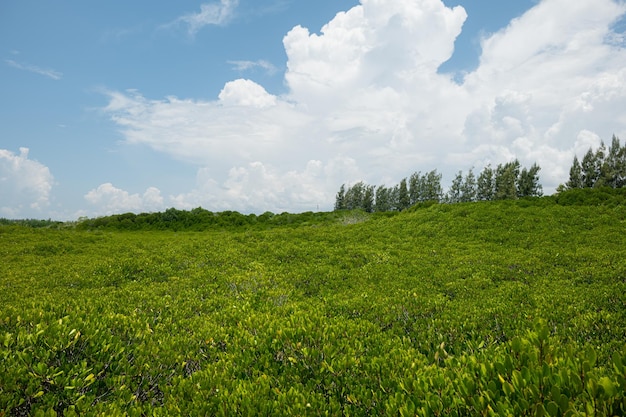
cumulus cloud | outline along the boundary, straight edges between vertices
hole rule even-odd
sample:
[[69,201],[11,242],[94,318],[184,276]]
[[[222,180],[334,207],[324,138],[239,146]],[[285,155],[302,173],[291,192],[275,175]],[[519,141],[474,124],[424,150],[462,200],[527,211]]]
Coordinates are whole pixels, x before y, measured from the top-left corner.
[[0,148],[0,215],[12,218],[21,218],[33,216],[37,216],[43,208],[49,206],[50,194],[54,183],[54,179],[48,167],[28,157],[29,149],[22,147],[19,154]]
[[127,191],[116,187],[110,183],[105,183],[89,191],[84,197],[86,201],[95,207],[94,211],[95,215],[108,215],[116,213],[131,212],[150,212],[162,210],[164,207],[164,200],[159,189],[154,187],[150,187],[141,195],[137,193],[131,194]]
[[[611,27],[626,11],[626,3],[609,0],[544,0],[499,31],[483,39],[480,65],[458,84],[451,75],[438,72],[439,67],[453,55],[455,38],[460,34],[467,15],[462,7],[447,8],[441,0],[361,0],[361,4],[338,14],[317,33],[297,25],[282,39],[288,60],[285,81],[288,91],[282,96],[270,95],[261,85],[243,78],[226,83],[217,100],[207,101],[169,97],[161,100],[147,99],[138,92],[111,92],[107,111],[122,130],[128,142],[142,144],[203,167],[199,188],[232,209],[272,206],[295,210],[322,198],[329,209],[340,183],[364,180],[374,184],[396,182],[415,171],[437,169],[450,179],[458,170],[505,162],[516,157],[525,165],[540,163],[543,186],[548,193],[563,181],[575,152],[594,140],[626,133],[626,51]],[[298,180],[312,197],[304,200],[292,188]],[[175,197],[181,205],[193,201],[194,191]]]
[[245,212],[262,212],[266,211],[281,212],[285,211],[296,212],[326,209],[327,202],[335,198],[334,181],[335,176],[349,176],[359,175],[355,162],[349,158],[336,157],[325,163],[318,160],[309,160],[303,166],[287,171],[259,161],[251,162],[245,165],[232,167],[223,182],[219,183],[214,179],[212,170],[208,167],[200,168],[197,173],[196,186],[193,190],[170,197],[169,202],[172,206],[188,209],[200,206],[215,211],[220,211],[236,209]]
[[203,27],[209,25],[223,25],[228,23],[232,18],[238,5],[238,0],[221,0],[218,2],[201,4],[200,8],[200,12],[187,14],[180,17],[169,25],[178,25],[182,24],[187,26],[188,33],[193,36]]
[[234,106],[255,107],[260,109],[276,105],[276,97],[270,94],[260,85],[250,80],[244,79],[240,79],[226,83],[218,97],[222,104],[229,106]]

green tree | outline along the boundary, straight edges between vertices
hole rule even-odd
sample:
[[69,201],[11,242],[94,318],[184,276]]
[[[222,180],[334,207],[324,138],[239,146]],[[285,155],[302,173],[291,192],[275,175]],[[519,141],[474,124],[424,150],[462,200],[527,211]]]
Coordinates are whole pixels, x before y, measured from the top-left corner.
[[477,181],[477,186],[476,199],[482,201],[486,201],[493,200],[495,195],[495,190],[494,171],[489,164],[487,165],[480,174]]
[[401,211],[406,209],[411,206],[409,193],[407,185],[407,179],[405,178],[400,181],[398,192],[398,210]]
[[[623,147],[619,147],[619,151],[616,152],[616,179],[616,183],[615,187],[618,188],[626,187],[626,142]],[[614,143],[615,141],[618,147],[620,143],[619,138],[618,138],[614,134]]]
[[374,211],[374,186],[370,185],[366,185],[364,191],[363,199],[363,203],[362,207],[366,212],[370,213]]
[[423,194],[423,184],[424,182],[421,175],[421,172],[414,172],[409,179],[409,194],[410,204],[413,205],[420,201]]
[[460,170],[456,175],[452,182],[447,194],[446,199],[447,203],[457,203],[461,201],[463,182],[463,174]]
[[517,160],[503,164],[499,164],[496,169],[495,178],[495,194],[494,198],[497,200],[510,199],[517,199],[517,180],[519,175],[520,165],[519,161]]
[[346,195],[345,184],[342,184],[337,194],[336,195],[336,199],[335,203],[334,210],[345,210],[346,208],[346,203],[345,199]]
[[590,188],[594,187],[598,179],[598,173],[596,169],[597,164],[596,161],[596,156],[591,147],[584,156],[581,163],[583,186],[585,188]]
[[461,190],[461,197],[460,202],[472,202],[476,200],[477,188],[476,178],[473,172],[473,169],[470,169],[468,173],[465,177]]
[[398,211],[400,210],[399,199],[399,185],[395,185],[395,186],[389,189],[389,203],[392,211]]
[[433,170],[426,174],[426,178],[424,184],[424,191],[422,197],[422,201],[435,201],[439,202],[443,196],[443,190],[441,184],[442,175]]
[[624,180],[626,177],[626,148],[622,148],[619,139],[614,135],[613,135],[611,144],[606,154],[600,170],[600,180],[604,186],[605,185],[615,188],[620,188],[624,186]]
[[595,151],[590,147],[584,156],[580,165],[580,169],[574,163],[570,170],[570,180],[567,184],[568,188],[576,188],[578,175],[578,171],[580,171],[581,184],[581,188],[603,187],[606,186],[616,188],[620,188],[626,186],[626,146],[622,147],[618,138],[613,135],[611,144],[607,150],[606,145],[602,141],[599,148]]
[[567,189],[583,188],[584,183],[583,182],[583,173],[582,168],[577,156],[574,156],[573,162],[569,172],[569,179],[566,185]]
[[380,212],[386,212],[391,210],[390,197],[390,190],[383,185],[379,185],[376,189],[375,198],[375,211]]
[[517,186],[517,197],[537,197],[543,194],[542,186],[539,182],[539,177],[538,172],[540,171],[540,167],[536,163],[532,165],[530,169],[523,168],[519,176]]
[[362,181],[359,181],[347,190],[345,195],[346,207],[348,210],[359,209],[363,209],[364,205],[364,200],[366,184]]
[[601,141],[601,145],[596,151],[595,155],[594,167],[596,176],[596,180],[593,187],[602,187],[610,185],[607,182],[611,180],[608,178],[610,174],[607,169],[607,166],[605,162],[606,156],[606,147],[603,141]]

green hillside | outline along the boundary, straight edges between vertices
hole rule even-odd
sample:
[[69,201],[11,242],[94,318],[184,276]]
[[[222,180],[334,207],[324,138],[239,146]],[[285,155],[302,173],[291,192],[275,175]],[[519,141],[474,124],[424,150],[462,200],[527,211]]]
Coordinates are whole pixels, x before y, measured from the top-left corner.
[[560,197],[496,202],[424,205],[393,215],[346,212],[291,217],[292,221],[205,227],[200,231],[117,231],[90,224],[55,229],[0,225],[0,416],[27,415],[395,415],[625,415],[626,409],[626,208],[622,191],[606,194],[577,191]]

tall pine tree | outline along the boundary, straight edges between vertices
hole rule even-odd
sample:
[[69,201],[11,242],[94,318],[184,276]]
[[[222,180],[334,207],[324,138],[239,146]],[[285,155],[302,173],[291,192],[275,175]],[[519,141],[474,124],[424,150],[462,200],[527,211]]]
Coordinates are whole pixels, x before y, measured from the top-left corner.
[[494,200],[495,190],[494,171],[489,164],[487,165],[480,174],[477,181],[477,189],[476,196],[477,200],[483,201]]
[[461,191],[461,202],[472,202],[476,200],[477,189],[477,185],[475,176],[471,168],[468,173],[465,177]]
[[569,179],[566,185],[567,189],[583,188],[584,184],[583,179],[583,173],[582,168],[577,156],[574,156],[573,162],[569,172]]
[[591,147],[584,156],[581,163],[583,187],[588,188],[594,187],[598,179],[598,173],[596,170],[596,156]]
[[519,174],[520,164],[517,158],[515,161],[504,164],[499,164],[496,169],[495,180],[495,193],[494,197],[496,200],[511,199],[517,199],[517,181]]
[[540,171],[540,167],[536,163],[531,166],[530,169],[523,168],[519,175],[517,187],[517,193],[518,197],[537,197],[542,195],[543,193],[542,187],[539,183],[539,177],[538,172]]
[[400,181],[398,192],[398,210],[401,211],[406,209],[410,207],[410,198],[408,189],[407,184],[407,179],[405,178]]
[[457,203],[461,201],[463,182],[463,175],[461,170],[456,175],[452,182],[447,194],[446,199],[447,203]]
[[336,199],[334,208],[336,211],[339,210],[345,210],[346,208],[345,195],[346,193],[345,188],[345,184],[342,184],[337,194],[336,195]]

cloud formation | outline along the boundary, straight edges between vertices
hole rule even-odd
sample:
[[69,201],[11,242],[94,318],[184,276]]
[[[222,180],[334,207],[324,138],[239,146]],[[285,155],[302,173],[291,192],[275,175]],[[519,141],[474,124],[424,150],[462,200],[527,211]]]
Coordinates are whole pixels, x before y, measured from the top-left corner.
[[110,183],[105,183],[89,191],[84,197],[87,202],[94,206],[96,215],[109,215],[117,213],[132,212],[150,212],[164,210],[163,199],[160,190],[154,187],[149,187],[142,195],[138,194],[131,194],[121,189],[117,188]]
[[258,69],[262,69],[267,73],[271,75],[276,73],[279,70],[273,64],[268,61],[264,60],[251,61],[247,60],[232,60],[227,62],[232,65],[234,70],[241,72]]
[[29,148],[20,148],[20,153],[16,154],[8,150],[0,149],[0,216],[12,218],[33,216],[37,216],[41,210],[49,205],[50,194],[54,183],[54,179],[48,167],[28,158]]
[[60,80],[63,75],[61,72],[56,71],[52,69],[43,68],[30,64],[17,62],[8,58],[5,62],[10,66],[18,69],[37,74],[50,78],[54,80]]
[[626,4],[610,0],[544,0],[503,29],[483,39],[479,67],[456,84],[453,75],[438,73],[439,66],[450,58],[467,15],[462,7],[447,8],[440,0],[361,0],[361,4],[338,14],[316,34],[298,25],[282,39],[288,59],[285,80],[288,92],[280,97],[268,93],[260,84],[242,78],[227,83],[215,101],[172,98],[149,100],[136,91],[110,92],[107,110],[129,143],[142,144],[198,166],[198,189],[171,198],[179,205],[195,204],[197,194],[214,196],[214,204],[233,209],[280,207],[290,211],[330,207],[340,183],[362,180],[375,184],[396,182],[415,171],[440,170],[449,181],[456,171],[505,162],[516,157],[526,166],[536,162],[542,167],[541,180],[547,193],[566,180],[567,171],[575,152],[610,135],[626,133],[626,51],[611,27],[626,11]]
[[238,0],[220,0],[219,3],[206,3],[200,5],[200,12],[187,14],[180,17],[173,22],[174,25],[181,24],[186,25],[188,29],[188,33],[192,36],[196,34],[202,27],[209,25],[223,25],[228,23],[232,18],[238,5]]

